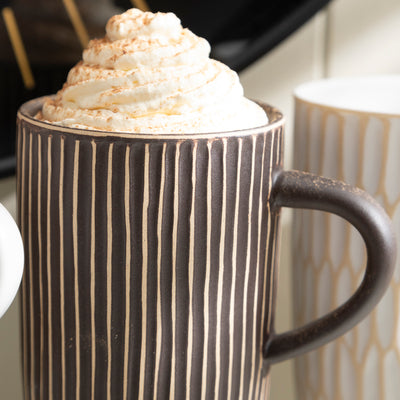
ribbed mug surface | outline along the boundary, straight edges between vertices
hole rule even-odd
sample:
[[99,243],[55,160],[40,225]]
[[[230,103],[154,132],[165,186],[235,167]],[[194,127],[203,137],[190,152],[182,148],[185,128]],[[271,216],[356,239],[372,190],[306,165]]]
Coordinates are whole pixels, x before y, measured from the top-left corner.
[[282,117],[275,110],[266,107],[271,124],[263,128],[225,134],[157,135],[114,134],[65,128],[36,121],[29,117],[40,105],[40,100],[24,106],[19,114],[18,131],[18,186],[19,222],[24,241],[26,261],[22,292],[22,331],[25,399],[119,399],[258,399],[267,397],[268,369],[262,362],[262,345],[269,333],[272,319],[274,274],[278,215],[271,209],[269,198],[274,172],[281,168]]

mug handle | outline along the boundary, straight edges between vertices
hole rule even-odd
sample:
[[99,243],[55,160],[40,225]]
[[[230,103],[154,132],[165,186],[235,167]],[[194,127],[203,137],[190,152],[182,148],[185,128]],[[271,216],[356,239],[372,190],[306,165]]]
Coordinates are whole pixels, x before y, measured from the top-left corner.
[[18,290],[22,278],[24,259],[24,253],[21,235],[15,221],[2,204],[0,204],[0,319],[11,304]]
[[365,317],[380,300],[389,284],[394,270],[396,247],[390,219],[379,204],[365,192],[335,180],[297,171],[280,171],[274,179],[271,196],[272,207],[278,208],[285,207],[311,209],[326,211],[339,215],[355,226],[360,233],[366,245],[367,253],[367,264],[363,280],[354,294],[342,305],[325,315],[299,328],[280,334],[271,333],[264,344],[263,355],[267,363],[272,364],[300,355],[337,338],[353,327]]

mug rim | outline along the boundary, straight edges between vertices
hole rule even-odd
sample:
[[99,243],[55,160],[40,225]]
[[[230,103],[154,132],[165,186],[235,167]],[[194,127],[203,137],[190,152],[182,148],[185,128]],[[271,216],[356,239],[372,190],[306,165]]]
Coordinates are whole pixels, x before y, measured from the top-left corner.
[[318,107],[332,112],[353,114],[353,115],[382,117],[387,118],[400,118],[400,108],[398,112],[389,112],[377,110],[370,106],[367,106],[363,109],[348,105],[335,105],[333,100],[320,99],[316,101],[316,97],[319,97],[315,90],[323,88],[328,90],[335,85],[360,85],[369,82],[378,85],[382,83],[386,84],[390,82],[398,82],[400,86],[400,74],[390,74],[386,75],[377,75],[338,77],[334,77],[314,80],[301,84],[294,89],[293,94],[295,101],[311,106]]
[[[67,127],[38,120],[32,116],[41,109],[44,100],[50,96],[43,96],[28,101],[22,104],[17,113],[18,120],[23,120],[31,124],[51,131],[62,132],[81,136],[99,138],[108,137],[130,139],[179,140],[204,139],[232,137],[245,137],[273,130],[285,124],[285,118],[282,112],[276,108],[266,103],[257,101],[255,102],[261,106],[266,113],[269,119],[268,123],[262,126],[244,129],[229,131],[198,133],[136,133],[112,131],[108,131],[80,128]],[[274,116],[271,122],[270,117],[271,115]]]

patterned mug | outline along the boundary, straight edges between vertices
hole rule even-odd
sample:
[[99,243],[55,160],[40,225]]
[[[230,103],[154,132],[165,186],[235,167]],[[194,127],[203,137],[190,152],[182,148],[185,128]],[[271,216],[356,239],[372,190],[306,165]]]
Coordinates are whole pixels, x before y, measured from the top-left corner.
[[[115,133],[67,128],[33,119],[43,100],[37,99],[22,105],[18,115],[17,169],[19,220],[26,249],[26,267],[22,295],[24,382],[26,399],[245,399],[268,398],[269,369],[272,364],[317,347],[342,334],[365,316],[380,299],[389,283],[393,271],[394,243],[389,220],[380,206],[365,193],[339,182],[300,172],[282,170],[282,147],[284,120],[279,111],[264,104],[270,123],[255,129],[208,134],[147,134]],[[297,330],[276,335],[273,328],[280,207],[316,208],[339,214],[359,229],[369,251],[365,276],[359,289],[342,307]]]
[[[295,89],[295,148],[294,167],[309,172],[343,180],[366,191],[382,205],[392,220],[398,243],[400,231],[400,157],[400,111],[398,97],[400,89],[400,75],[386,76],[346,77],[326,79],[306,83]],[[397,260],[394,277],[381,303],[362,323],[338,340],[296,360],[297,395],[299,400],[398,400],[400,391],[400,260]],[[294,219],[293,253],[297,254],[293,261],[294,291],[294,309],[295,325],[301,325],[323,314],[344,300],[357,286],[362,276],[366,256],[362,240],[355,229],[334,216],[310,211],[296,211]]]

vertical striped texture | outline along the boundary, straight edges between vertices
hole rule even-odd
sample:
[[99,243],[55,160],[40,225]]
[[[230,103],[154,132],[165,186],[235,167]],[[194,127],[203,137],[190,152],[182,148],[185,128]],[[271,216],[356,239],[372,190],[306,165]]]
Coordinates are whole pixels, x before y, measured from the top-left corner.
[[21,121],[19,125],[18,150],[18,186],[21,228],[25,243],[27,263],[22,294],[25,399],[222,399],[259,399],[267,393],[268,370],[262,362],[261,349],[270,329],[274,278],[273,273],[277,216],[270,212],[269,195],[273,171],[281,167],[280,152],[281,130],[241,137],[183,140],[96,139],[85,135],[68,135],[55,131],[50,136],[43,128]]

